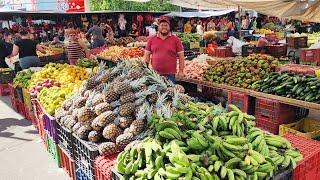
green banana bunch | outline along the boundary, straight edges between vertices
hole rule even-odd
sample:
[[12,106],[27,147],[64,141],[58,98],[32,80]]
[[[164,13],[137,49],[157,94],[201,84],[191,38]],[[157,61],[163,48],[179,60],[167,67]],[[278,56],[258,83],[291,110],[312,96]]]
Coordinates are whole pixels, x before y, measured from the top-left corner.
[[260,153],[264,156],[268,156],[269,154],[269,148],[266,142],[265,137],[265,133],[260,129],[255,127],[251,127],[246,137],[252,145],[253,149]]
[[187,140],[188,147],[191,149],[198,150],[204,150],[208,148],[209,147],[209,143],[207,141],[199,132],[195,131],[193,131],[191,135],[191,138]]

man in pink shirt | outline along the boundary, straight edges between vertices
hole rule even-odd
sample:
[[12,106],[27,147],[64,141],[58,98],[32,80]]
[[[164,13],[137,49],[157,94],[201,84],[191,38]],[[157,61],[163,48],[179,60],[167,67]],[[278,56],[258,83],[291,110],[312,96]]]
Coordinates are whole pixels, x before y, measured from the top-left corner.
[[[144,58],[145,62],[149,64],[151,60],[152,68],[160,74],[166,77],[174,83],[176,73],[180,79],[182,77],[184,68],[184,50],[180,39],[177,37],[171,34],[170,29],[170,23],[169,19],[165,17],[161,17],[159,20],[159,24],[158,31],[157,35],[150,37],[147,44],[145,51]],[[179,60],[179,69],[177,73],[177,55]]]

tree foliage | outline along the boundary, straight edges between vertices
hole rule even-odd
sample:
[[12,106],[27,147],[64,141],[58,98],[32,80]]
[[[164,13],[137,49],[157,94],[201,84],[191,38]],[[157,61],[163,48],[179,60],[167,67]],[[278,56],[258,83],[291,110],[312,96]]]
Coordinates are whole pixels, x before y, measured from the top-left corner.
[[122,0],[91,0],[90,3],[90,7],[91,11],[109,10],[118,11],[177,11],[178,7],[168,3],[166,0],[152,0],[148,2],[144,3],[135,2]]

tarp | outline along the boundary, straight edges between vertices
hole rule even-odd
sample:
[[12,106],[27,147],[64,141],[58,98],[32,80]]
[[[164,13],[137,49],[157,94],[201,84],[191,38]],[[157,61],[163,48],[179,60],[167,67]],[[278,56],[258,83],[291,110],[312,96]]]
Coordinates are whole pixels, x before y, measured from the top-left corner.
[[179,17],[190,18],[194,17],[205,18],[209,17],[218,16],[224,15],[229,13],[235,11],[235,9],[230,9],[232,10],[228,10],[212,11],[207,11],[191,12],[174,12],[166,14],[163,16],[174,17]]

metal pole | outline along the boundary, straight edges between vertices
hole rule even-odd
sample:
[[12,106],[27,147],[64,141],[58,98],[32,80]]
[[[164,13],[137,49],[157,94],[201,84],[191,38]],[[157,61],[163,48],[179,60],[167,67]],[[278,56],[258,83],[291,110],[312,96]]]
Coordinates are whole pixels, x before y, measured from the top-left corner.
[[239,18],[238,16],[239,20],[240,27],[239,32],[239,39],[242,39],[241,34],[242,21],[241,18],[241,8],[238,4],[238,12]]

